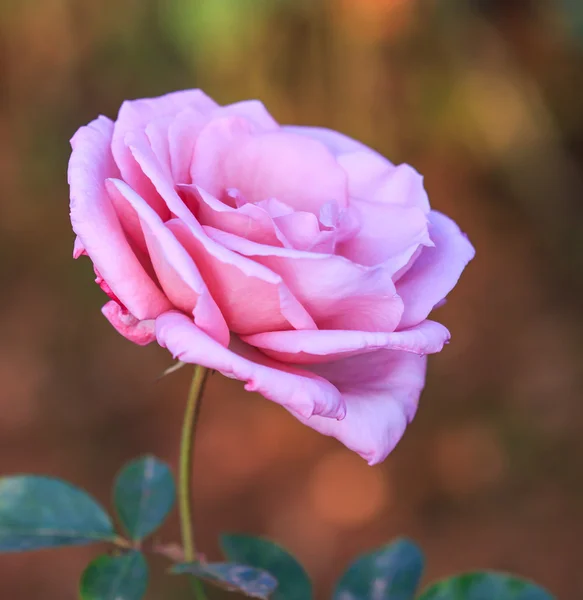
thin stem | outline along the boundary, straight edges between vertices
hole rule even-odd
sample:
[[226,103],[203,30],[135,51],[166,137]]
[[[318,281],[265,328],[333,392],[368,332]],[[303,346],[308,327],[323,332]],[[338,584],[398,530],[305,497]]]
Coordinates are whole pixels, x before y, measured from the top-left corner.
[[[196,365],[188,396],[183,422],[180,447],[178,496],[182,542],[184,550],[184,557],[186,562],[193,562],[196,557],[196,549],[194,539],[192,512],[192,491],[191,480],[193,460],[193,444],[196,426],[204,384],[208,373],[206,368]],[[193,586],[196,597],[200,600],[205,600],[204,588],[199,580],[193,578]]]

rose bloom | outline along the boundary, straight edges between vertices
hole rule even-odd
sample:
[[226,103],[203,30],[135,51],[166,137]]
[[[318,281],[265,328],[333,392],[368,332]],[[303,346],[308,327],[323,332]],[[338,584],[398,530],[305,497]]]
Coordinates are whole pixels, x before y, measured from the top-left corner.
[[110,299],[101,311],[119,333],[139,345],[156,341],[183,362],[199,364],[246,382],[246,388],[282,405],[303,423],[326,435],[333,436],[372,464],[382,461],[394,447],[415,414],[426,371],[426,355],[440,351],[449,338],[448,329],[427,317],[452,289],[475,250],[452,220],[430,208],[422,177],[409,165],[395,165],[367,146],[337,132],[320,128],[279,125],[260,102],[254,100],[220,106],[198,89],[122,103],[116,122],[102,116],[75,132],[68,172],[72,227],[77,236],[73,256],[89,255],[94,265],[98,283]]

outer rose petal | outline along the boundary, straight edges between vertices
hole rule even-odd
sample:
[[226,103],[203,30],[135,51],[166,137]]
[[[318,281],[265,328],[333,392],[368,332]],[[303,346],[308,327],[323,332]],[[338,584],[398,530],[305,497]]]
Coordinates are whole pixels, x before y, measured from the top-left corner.
[[435,306],[453,289],[465,267],[475,254],[474,248],[466,237],[452,220],[437,211],[431,211],[428,218],[431,224],[430,235],[435,244],[434,248],[424,248],[412,267],[398,280],[397,289],[405,304],[405,309],[399,325],[399,329],[409,327],[423,321]]
[[156,333],[159,344],[169,349],[174,357],[185,362],[198,364],[219,371],[228,377],[246,381],[245,390],[258,392],[267,398],[280,404],[297,416],[309,417],[317,414],[331,420],[344,418],[345,408],[337,389],[327,381],[312,373],[266,358],[255,350],[241,343],[237,353],[220,345],[195,326],[185,315],[175,312],[167,312],[156,321]]
[[378,157],[382,156],[364,144],[339,132],[330,129],[317,127],[286,125],[282,127],[284,130],[298,135],[302,135],[317,140],[326,145],[331,152],[337,156],[346,153],[362,151],[368,152]]
[[129,340],[139,345],[146,345],[156,340],[155,329],[155,320],[146,320],[140,321],[130,313],[126,311],[116,302],[112,300],[104,305],[101,310],[103,314],[118,332]]
[[213,117],[236,116],[243,117],[252,122],[260,129],[266,131],[271,131],[278,130],[280,126],[271,115],[265,107],[263,103],[258,100],[247,100],[238,102],[223,106],[213,112]]
[[346,357],[382,349],[405,351],[422,355],[440,352],[450,337],[449,331],[442,325],[433,321],[426,321],[413,328],[397,332],[387,333],[375,332],[328,330],[283,331],[263,333],[242,337],[243,341],[262,350],[266,354],[278,360],[300,364],[320,363],[334,361]]
[[73,255],[73,259],[78,259],[80,256],[87,255],[85,248],[84,248],[82,243],[78,236],[76,236],[74,244]]
[[296,209],[318,213],[319,207],[333,199],[341,206],[347,205],[346,175],[324,144],[306,137],[280,131],[264,133],[258,132],[249,121],[236,117],[213,120],[201,131],[196,144],[191,171],[192,181],[218,198],[229,188],[237,188],[251,203],[274,197]]
[[143,268],[127,240],[115,210],[105,188],[105,179],[119,175],[109,148],[114,123],[104,117],[100,117],[88,125],[79,129],[71,141],[73,150],[69,163],[68,175],[71,199],[71,220],[73,228],[78,237],[77,251],[82,247],[90,257],[99,272],[114,293],[129,311],[139,319],[151,319],[171,307],[170,303]]
[[204,227],[210,238],[235,252],[249,257],[280,275],[294,295],[307,310],[319,327],[323,329],[350,329],[366,331],[395,331],[404,307],[401,299],[395,292],[390,271],[381,267],[365,267],[351,262],[343,257],[274,247],[269,247],[208,227]]
[[408,352],[381,350],[368,354],[349,358],[332,363],[312,366],[312,370],[326,378],[339,388],[347,407],[346,417],[340,422],[314,415],[310,419],[300,418],[302,422],[323,434],[333,436],[349,448],[359,454],[372,465],[382,462],[397,444],[416,411],[419,398],[425,382],[426,358]]
[[154,210],[126,184],[119,180],[111,179],[106,183],[112,194],[119,193],[130,203],[140,218],[151,260],[161,285],[167,296],[177,308],[193,314],[197,325],[223,345],[228,345],[229,333],[227,325],[215,301],[211,295],[195,263],[173,234],[160,219]]

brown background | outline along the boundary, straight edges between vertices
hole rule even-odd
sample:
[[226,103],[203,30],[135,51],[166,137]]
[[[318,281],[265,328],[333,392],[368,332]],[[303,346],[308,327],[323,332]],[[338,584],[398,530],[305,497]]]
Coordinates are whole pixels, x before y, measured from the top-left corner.
[[[266,400],[244,392],[240,384],[213,376],[205,398],[195,461],[196,518],[200,548],[218,558],[217,533],[224,529],[269,535],[298,554],[314,578],[319,598],[328,598],[332,583],[352,556],[404,533],[421,542],[428,556],[427,581],[464,569],[483,567],[511,570],[537,579],[564,600],[583,598],[583,376],[582,365],[583,236],[583,5],[576,1],[288,0],[0,0],[0,472],[39,472],[69,478],[108,502],[110,480],[123,461],[141,452],[154,452],[175,464],[180,419],[190,375],[185,369],[162,380],[155,379],[172,361],[159,347],[135,347],[112,330],[98,311],[104,300],[87,259],[73,263],[66,180],[68,140],[76,128],[102,113],[114,118],[121,100],[199,86],[221,102],[260,97],[280,122],[331,126],[369,143],[396,162],[410,162],[423,173],[433,206],[456,218],[476,246],[478,255],[437,317],[452,330],[453,342],[430,362],[428,385],[417,417],[401,444],[383,465],[372,468],[331,440],[318,435]],[[76,578],[96,549],[87,548],[0,557],[0,598],[74,599]],[[183,582],[163,580],[159,563],[150,598],[186,598]],[[177,538],[176,521],[171,521],[161,537],[167,541]]]

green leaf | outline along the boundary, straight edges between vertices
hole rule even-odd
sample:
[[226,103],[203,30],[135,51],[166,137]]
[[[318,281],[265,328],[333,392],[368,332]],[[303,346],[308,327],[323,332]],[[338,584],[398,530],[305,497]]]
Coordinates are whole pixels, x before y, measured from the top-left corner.
[[278,582],[278,586],[271,600],[310,600],[312,596],[312,586],[309,578],[304,569],[296,559],[280,546],[268,540],[251,536],[236,534],[223,534],[220,539],[221,548],[228,560],[268,571],[275,576]]
[[267,600],[276,588],[278,584],[277,580],[269,573],[264,570],[233,563],[207,563],[196,562],[177,565],[171,569],[171,573],[178,574],[189,574],[229,591],[236,591],[251,597]]
[[533,583],[516,577],[500,573],[488,572],[471,572],[450,578],[437,583],[431,586],[420,596],[419,600],[548,600],[555,600],[551,594]]
[[112,541],[116,538],[111,520],[103,508],[90,496],[84,491],[64,481],[48,477],[27,475],[0,478],[0,552],[16,552],[63,546],[86,544],[105,541]]
[[156,458],[148,455],[132,461],[123,467],[116,479],[114,487],[114,503],[121,522],[131,538],[135,540],[140,540],[152,533],[160,526],[174,505],[176,494],[173,476],[170,469],[167,465]]
[[83,573],[80,584],[80,600],[141,600],[146,592],[148,580],[148,567],[142,552],[133,551],[117,556],[101,555],[91,562]]
[[372,598],[376,600],[412,600],[421,580],[424,564],[424,558],[419,548],[412,542],[406,539],[400,539],[378,550],[359,557],[348,569],[340,579],[333,596],[334,600],[368,600]]

